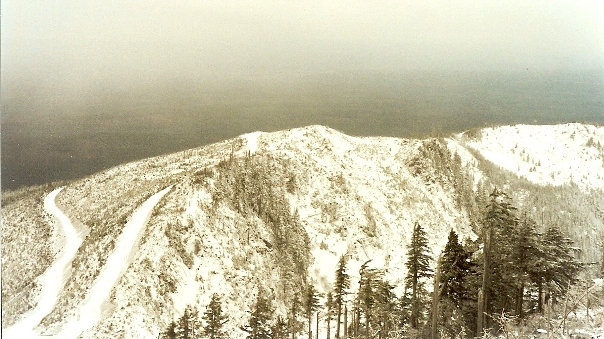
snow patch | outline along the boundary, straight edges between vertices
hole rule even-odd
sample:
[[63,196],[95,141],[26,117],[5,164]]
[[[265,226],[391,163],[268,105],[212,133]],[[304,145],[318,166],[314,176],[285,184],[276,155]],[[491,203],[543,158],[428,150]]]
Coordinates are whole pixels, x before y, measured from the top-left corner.
[[251,155],[257,152],[258,148],[258,140],[262,132],[258,131],[250,133],[246,134],[245,134],[240,137],[246,140],[246,145],[247,149]]

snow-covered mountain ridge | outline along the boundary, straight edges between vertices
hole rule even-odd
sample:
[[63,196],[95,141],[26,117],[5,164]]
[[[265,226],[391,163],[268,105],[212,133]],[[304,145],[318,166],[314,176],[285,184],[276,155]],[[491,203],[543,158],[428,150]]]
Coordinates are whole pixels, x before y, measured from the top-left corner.
[[571,183],[575,184],[584,189],[604,189],[604,177],[603,173],[604,161],[604,128],[591,125],[575,123],[571,124],[547,126],[521,125],[481,129],[477,138],[471,138],[466,145],[478,151],[488,160],[537,184],[558,186]]
[[[434,257],[440,252],[452,227],[468,242],[476,239],[475,228],[484,196],[495,186],[505,189],[519,207],[544,224],[554,222],[576,231],[575,238],[589,260],[597,260],[601,254],[595,245],[604,221],[604,127],[568,123],[555,126],[507,126],[467,132],[447,138],[412,139],[352,137],[321,125],[271,133],[255,132],[220,143],[119,166],[68,184],[58,197],[58,203],[69,217],[90,231],[72,262],[72,270],[53,310],[38,327],[39,333],[55,334],[67,326],[100,273],[132,213],[144,200],[170,185],[174,185],[155,208],[129,265],[110,293],[100,323],[83,333],[83,337],[155,337],[190,304],[203,310],[213,292],[221,295],[231,320],[227,325],[234,338],[243,336],[238,327],[247,320],[247,311],[260,287],[273,298],[278,313],[286,314],[286,302],[307,277],[299,277],[305,271],[323,293],[331,286],[338,257],[347,254],[354,287],[360,265],[371,258],[373,267],[385,269],[387,279],[400,288],[405,275],[406,247],[416,220],[427,230]],[[7,193],[3,198],[2,262],[3,266],[3,329],[15,322],[24,311],[14,305],[36,305],[38,289],[31,282],[51,264],[60,248],[61,238],[39,204],[54,185]],[[19,263],[24,258],[39,264],[30,272]],[[39,237],[42,241],[23,248],[23,244]],[[38,234],[55,234],[49,240]]]

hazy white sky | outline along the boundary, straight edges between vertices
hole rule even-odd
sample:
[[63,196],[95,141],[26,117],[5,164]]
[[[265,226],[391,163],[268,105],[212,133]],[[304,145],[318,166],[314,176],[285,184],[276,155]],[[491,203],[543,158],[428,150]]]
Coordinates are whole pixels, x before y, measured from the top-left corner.
[[604,69],[604,6],[602,1],[567,0],[455,1],[229,1],[81,0],[2,0],[2,68],[3,82],[20,77],[32,77],[55,82],[65,81],[75,86],[92,81],[107,81],[116,85],[125,81],[146,83],[165,77],[212,77],[284,73],[382,70],[391,71],[418,70],[563,70]]

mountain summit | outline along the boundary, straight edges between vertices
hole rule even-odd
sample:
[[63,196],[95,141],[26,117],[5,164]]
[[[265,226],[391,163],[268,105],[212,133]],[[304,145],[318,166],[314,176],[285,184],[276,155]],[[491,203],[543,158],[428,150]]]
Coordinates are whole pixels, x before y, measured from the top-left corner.
[[[599,240],[604,226],[604,127],[576,123],[550,126],[508,126],[478,129],[448,137],[417,139],[349,136],[325,126],[312,126],[271,133],[256,132],[211,145],[121,165],[78,180],[6,192],[2,196],[2,329],[26,328],[37,335],[97,337],[156,338],[189,307],[202,313],[214,293],[220,296],[229,319],[224,329],[232,337],[241,337],[253,302],[261,293],[273,301],[274,313],[286,318],[289,300],[295,299],[310,280],[322,294],[330,291],[339,258],[346,257],[352,286],[359,286],[359,270],[365,265],[381,269],[397,295],[402,295],[406,274],[407,250],[416,222],[426,231],[430,255],[435,259],[444,248],[450,231],[454,229],[463,243],[472,244],[480,237],[481,214],[494,187],[507,193],[520,211],[544,226],[555,225],[568,233],[580,249],[582,261],[598,263],[603,256]],[[47,295],[44,276],[51,268],[64,279],[52,292],[52,306],[40,317],[40,300]],[[75,238],[81,241],[67,263],[55,264]],[[67,225],[77,233],[75,237],[67,236]],[[44,201],[52,191],[52,207]],[[28,323],[34,313],[41,319]]]

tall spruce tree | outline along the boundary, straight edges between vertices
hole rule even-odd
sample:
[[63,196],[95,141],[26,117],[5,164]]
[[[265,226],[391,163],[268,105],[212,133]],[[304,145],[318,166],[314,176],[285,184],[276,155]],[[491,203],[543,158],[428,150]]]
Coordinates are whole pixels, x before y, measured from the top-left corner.
[[273,310],[268,300],[263,295],[259,294],[255,303],[250,313],[250,317],[247,325],[242,328],[249,335],[245,338],[252,339],[271,339],[271,326],[270,322]]
[[442,258],[440,262],[441,268],[441,274],[439,288],[441,305],[439,305],[441,317],[443,322],[444,328],[451,331],[450,335],[454,335],[461,332],[462,330],[466,333],[473,329],[475,310],[474,288],[472,278],[475,277],[475,268],[476,264],[471,260],[472,253],[464,249],[456,232],[451,230],[448,237],[448,241],[442,253]]
[[441,285],[440,289],[442,293],[441,297],[449,299],[458,305],[463,300],[469,297],[466,279],[472,272],[474,264],[470,260],[471,254],[465,250],[460,242],[457,233],[453,230],[451,230],[448,237],[448,241],[442,253],[441,270]]
[[209,304],[202,318],[206,324],[203,329],[202,334],[206,337],[212,339],[218,339],[227,338],[227,337],[223,330],[223,326],[227,321],[227,317],[223,313],[220,299],[217,294],[213,294]]
[[382,279],[383,272],[374,268],[369,268],[368,263],[372,260],[370,260],[361,265],[359,276],[360,274],[359,285],[359,289],[357,295],[358,302],[357,303],[365,319],[364,329],[365,335],[369,336],[369,335],[375,315],[374,309],[377,302],[377,296],[379,285]]
[[524,297],[526,288],[532,282],[535,275],[541,270],[539,266],[542,264],[541,259],[543,255],[541,245],[540,236],[537,231],[537,227],[535,222],[524,214],[520,220],[512,236],[512,245],[510,258],[512,263],[511,271],[507,273],[513,276],[513,285],[516,290],[515,299],[515,312],[518,317],[522,318],[524,315]]
[[374,314],[375,323],[378,333],[378,338],[389,338],[391,333],[389,333],[395,329],[396,322],[395,324],[394,317],[398,314],[397,305],[397,299],[393,290],[394,288],[391,284],[382,278],[378,280],[377,279],[374,294],[375,294],[374,301],[375,299]]
[[293,297],[291,301],[289,313],[288,325],[290,334],[292,339],[295,339],[299,330],[301,330],[301,325],[298,319],[298,315],[301,310],[302,306],[302,302],[301,302],[299,294],[296,292]]
[[160,334],[160,338],[163,339],[173,339],[177,338],[176,327],[177,329],[177,323],[176,321],[172,321],[168,326],[166,330]]
[[431,258],[429,254],[428,247],[427,237],[425,232],[417,221],[414,226],[412,237],[408,248],[406,265],[408,273],[405,279],[406,288],[411,290],[411,307],[410,322],[413,329],[418,329],[420,320],[423,310],[422,299],[426,297],[426,292],[424,288],[425,281],[433,275],[429,265]]
[[287,339],[288,337],[288,329],[287,322],[283,320],[282,316],[278,316],[271,330],[272,338],[275,339]]
[[336,338],[340,338],[340,330],[342,310],[345,299],[344,299],[350,286],[349,276],[346,272],[346,260],[344,255],[340,257],[336,271],[335,278],[335,283],[333,297],[336,308],[337,314]]
[[180,339],[184,339],[197,338],[201,336],[201,323],[200,323],[198,311],[189,304],[185,309],[183,314],[177,323],[175,328],[176,338]]
[[319,304],[318,293],[313,285],[309,283],[306,289],[304,296],[303,307],[304,305],[304,310],[308,323],[308,339],[312,339],[312,316],[317,309],[319,308]]
[[327,339],[331,339],[331,320],[334,314],[334,303],[333,296],[332,292],[328,292],[325,304],[325,308],[327,311],[326,317],[327,333]]
[[512,308],[514,297],[517,291],[513,286],[513,281],[511,275],[511,258],[512,236],[518,223],[515,213],[516,208],[512,206],[510,197],[496,188],[489,196],[489,200],[483,220],[483,273],[482,286],[480,290],[482,294],[481,303],[478,307],[477,333],[480,333],[487,323],[486,315],[500,312]]
[[548,298],[554,298],[554,301],[566,292],[570,285],[576,282],[578,274],[583,268],[583,264],[575,258],[574,253],[577,249],[573,247],[573,243],[558,227],[549,227],[543,236],[543,248],[546,258],[544,276],[548,291]]

